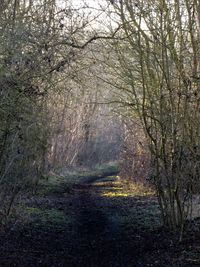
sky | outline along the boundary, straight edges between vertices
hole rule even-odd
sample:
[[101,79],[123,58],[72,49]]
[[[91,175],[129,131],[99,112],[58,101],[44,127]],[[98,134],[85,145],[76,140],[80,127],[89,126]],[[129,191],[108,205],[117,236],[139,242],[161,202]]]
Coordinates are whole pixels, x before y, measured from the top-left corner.
[[[98,28],[98,30],[100,29],[103,31],[107,31],[109,27],[110,28],[116,28],[116,24],[112,21],[107,13],[105,13],[109,10],[107,9],[109,2],[108,0],[58,0],[58,2],[61,6],[65,7],[71,5],[69,6],[75,9],[81,8],[79,9],[80,14],[84,14],[83,13],[87,16],[88,14],[91,21],[92,20],[92,22],[89,26],[94,29],[94,30]],[[94,21],[91,19],[95,17],[96,17]],[[106,9],[106,12],[103,11],[103,9]]]

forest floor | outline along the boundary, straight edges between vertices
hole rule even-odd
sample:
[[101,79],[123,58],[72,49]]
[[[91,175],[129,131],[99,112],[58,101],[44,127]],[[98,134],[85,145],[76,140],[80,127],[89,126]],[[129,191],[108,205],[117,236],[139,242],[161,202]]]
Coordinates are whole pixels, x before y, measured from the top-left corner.
[[47,182],[43,183],[35,196],[30,198],[24,198],[22,203],[17,208],[19,217],[11,227],[0,234],[0,267],[10,267],[14,266],[21,267],[110,267],[144,267],[148,266],[165,267],[189,267],[200,266],[200,224],[196,221],[196,228],[186,234],[182,243],[177,243],[176,237],[163,229],[160,223],[160,216],[156,199],[152,191],[140,185],[124,185],[117,176],[103,177],[92,175],[87,178],[86,176],[69,185],[68,179],[57,177],[51,177]]

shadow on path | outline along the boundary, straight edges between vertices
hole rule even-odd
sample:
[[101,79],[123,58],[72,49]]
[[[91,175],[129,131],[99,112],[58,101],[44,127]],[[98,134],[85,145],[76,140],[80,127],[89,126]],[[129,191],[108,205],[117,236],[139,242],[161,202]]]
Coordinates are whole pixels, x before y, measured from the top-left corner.
[[[2,233],[0,237],[0,267],[10,267],[14,266],[19,267],[146,267],[150,266],[161,267],[195,267],[194,262],[190,263],[177,260],[182,254],[183,247],[175,247],[172,243],[171,235],[166,235],[165,231],[159,227],[153,229],[145,228],[146,221],[148,218],[148,224],[154,224],[156,217],[154,210],[158,207],[155,198],[143,197],[134,197],[110,198],[102,196],[102,191],[111,187],[109,180],[101,186],[96,186],[95,183],[101,182],[101,178],[92,177],[79,184],[75,185],[71,194],[52,195],[45,198],[37,198],[30,203],[31,207],[36,207],[43,210],[47,209],[62,212],[70,221],[53,225],[51,220],[43,222],[35,220],[32,224],[18,224],[6,234]],[[144,212],[147,208],[153,211],[149,213],[147,219]]]

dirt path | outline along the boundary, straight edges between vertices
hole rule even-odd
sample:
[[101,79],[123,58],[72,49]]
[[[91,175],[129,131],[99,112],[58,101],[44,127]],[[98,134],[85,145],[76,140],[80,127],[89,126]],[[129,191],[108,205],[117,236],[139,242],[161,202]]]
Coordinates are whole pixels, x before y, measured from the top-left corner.
[[[101,180],[97,180],[93,178],[75,186],[69,195],[64,192],[50,195],[46,197],[37,197],[33,198],[26,203],[30,210],[35,212],[32,219],[29,223],[25,222],[19,222],[6,233],[2,233],[0,237],[0,267],[10,267],[14,266],[21,267],[112,267],[144,267],[148,266],[167,267],[189,267],[200,266],[198,261],[190,256],[190,261],[186,260],[183,252],[191,246],[194,238],[177,247],[174,242],[173,237],[166,235],[164,231],[156,224],[156,215],[157,204],[155,198],[149,197],[123,197],[119,198],[115,197],[110,198],[106,197],[101,193],[111,189],[112,185],[109,180],[101,184]],[[194,240],[199,240],[197,236]]]

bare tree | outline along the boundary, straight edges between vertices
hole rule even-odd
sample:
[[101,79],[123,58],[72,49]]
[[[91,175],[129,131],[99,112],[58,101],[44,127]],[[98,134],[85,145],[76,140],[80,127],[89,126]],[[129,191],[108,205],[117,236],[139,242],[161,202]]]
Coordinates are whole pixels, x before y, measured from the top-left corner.
[[151,162],[152,168],[151,177],[156,187],[160,206],[162,212],[164,224],[174,229],[178,226],[182,230],[191,209],[192,196],[199,182],[199,104],[200,74],[199,57],[200,53],[199,42],[199,3],[193,0],[175,1],[160,0],[156,1],[133,1],[125,0],[120,2],[116,1],[112,5],[122,29],[118,35],[119,41],[115,40],[113,44],[115,55],[120,65],[115,65],[115,74],[118,73],[118,80],[115,80],[116,87],[121,93],[127,105],[140,119],[147,137],[151,154]]

